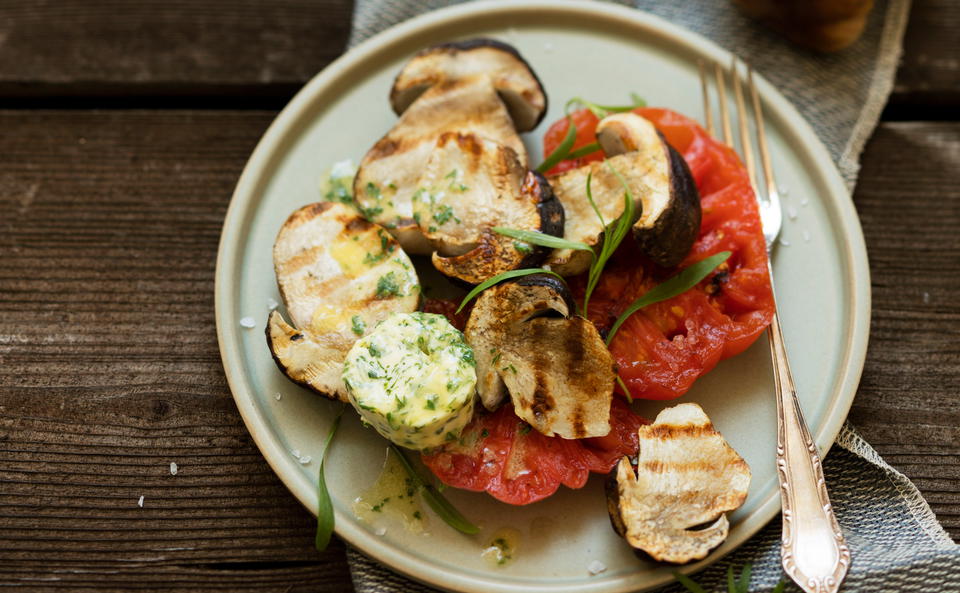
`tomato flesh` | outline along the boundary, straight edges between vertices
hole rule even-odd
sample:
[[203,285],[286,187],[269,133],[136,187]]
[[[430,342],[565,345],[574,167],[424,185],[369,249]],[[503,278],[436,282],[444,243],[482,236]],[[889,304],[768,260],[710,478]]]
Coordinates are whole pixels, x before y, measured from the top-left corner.
[[[590,300],[588,316],[601,332],[606,332],[621,313],[640,296],[681,269],[718,252],[731,251],[730,259],[692,290],[634,313],[620,328],[610,346],[620,374],[634,398],[673,399],[685,393],[695,381],[723,359],[738,354],[752,344],[771,321],[774,308],[768,272],[767,256],[755,199],[745,170],[734,152],[712,138],[692,120],[666,109],[641,108],[634,110],[654,123],[670,144],[685,157],[700,193],[703,214],[700,233],[687,258],[676,268],[662,269],[645,258],[631,239],[626,239],[611,259]],[[635,455],[638,444],[637,429],[647,421],[636,415],[622,399],[615,397],[611,409],[611,432],[603,438],[572,440],[543,436],[517,417],[508,402],[493,413],[478,412],[458,441],[423,454],[423,462],[447,485],[474,491],[485,491],[501,501],[522,506],[550,496],[563,484],[571,488],[582,488],[591,472],[608,473],[622,455]],[[587,109],[570,114],[578,130],[574,150],[594,142],[598,119]],[[544,137],[544,154],[550,154],[564,138],[570,122],[565,118],[552,125]],[[427,300],[427,310],[443,313],[462,330],[465,316],[453,314],[454,304]],[[604,158],[599,150],[582,158],[559,163],[549,174],[556,174]],[[570,278],[571,288],[582,304],[586,277]]]
[[[688,256],[677,268],[661,269],[642,256],[633,241],[625,240],[605,270],[589,303],[589,317],[601,331],[606,331],[629,304],[662,281],[695,262],[722,251],[731,251],[728,261],[692,290],[637,312],[621,326],[610,346],[621,376],[634,398],[673,399],[685,393],[696,379],[712,369],[721,360],[740,353],[756,340],[772,319],[774,308],[768,270],[767,256],[758,210],[747,172],[733,150],[710,137],[696,122],[665,108],[639,108],[633,111],[650,120],[687,162],[701,195],[702,219],[700,233]],[[577,128],[577,144],[593,142],[598,118],[588,110],[580,110],[572,117]],[[549,153],[569,127],[566,119],[556,122],[544,138],[544,150]],[[583,278],[571,280],[571,286],[583,298]],[[549,173],[562,172],[563,162]],[[603,158],[599,151],[585,158]]]
[[447,485],[473,491],[485,491],[501,501],[522,506],[551,496],[561,484],[574,489],[583,488],[591,472],[608,473],[622,456],[635,454],[638,446],[638,427],[648,422],[636,415],[622,399],[615,398],[611,410],[611,432],[605,437],[575,440],[544,436],[515,415],[512,404],[508,402],[492,413],[478,412],[463,432],[460,440],[422,455],[423,462]]

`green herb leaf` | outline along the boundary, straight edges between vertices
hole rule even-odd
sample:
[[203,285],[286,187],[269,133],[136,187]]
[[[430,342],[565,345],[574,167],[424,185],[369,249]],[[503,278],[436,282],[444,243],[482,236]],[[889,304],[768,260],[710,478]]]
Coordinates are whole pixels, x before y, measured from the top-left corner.
[[568,160],[580,158],[591,154],[601,149],[600,145],[596,142],[594,142],[572,151],[568,154],[564,160]]
[[588,109],[598,118],[602,119],[611,113],[618,113],[630,111],[636,108],[646,106],[645,100],[635,93],[630,93],[630,97],[633,103],[629,105],[614,106],[597,104],[586,100],[581,97],[575,97],[569,100],[565,106],[565,110],[569,112],[569,108],[573,105],[579,104]]
[[[735,580],[734,575],[734,569],[732,565],[728,566],[727,573],[727,589],[728,593],[749,593],[749,584],[751,576],[752,564],[746,563],[743,568],[739,579]],[[702,587],[688,577],[680,573],[674,572],[675,579],[688,590],[693,593],[707,593]],[[783,593],[786,583],[781,579],[770,593]]]
[[677,581],[685,588],[692,593],[707,593],[702,587],[685,575],[675,572],[673,574]]
[[586,192],[589,203],[600,221],[603,228],[606,229],[606,223],[593,197],[591,188],[592,182],[592,170],[588,174],[586,184]]
[[744,566],[737,584],[737,593],[749,593],[749,584],[751,576],[751,571],[752,567],[750,563],[744,564]]
[[315,546],[318,551],[324,551],[328,545],[334,530],[335,521],[332,503],[325,479],[324,473],[325,459],[333,438],[339,426],[341,418],[347,406],[342,406],[328,431],[320,458],[318,485],[318,502],[317,525],[315,539]]
[[620,326],[632,315],[639,310],[650,305],[673,297],[687,291],[701,281],[717,267],[729,258],[732,252],[724,251],[704,259],[691,265],[675,275],[654,287],[636,300],[620,315],[609,331],[605,343],[609,345]]
[[375,296],[378,298],[386,298],[392,296],[402,296],[399,284],[393,272],[391,271],[378,279]]
[[576,139],[577,129],[571,117],[567,115],[567,120],[569,124],[568,130],[563,140],[552,153],[545,158],[545,159],[535,170],[541,173],[545,173],[554,167],[561,161],[565,159],[571,150]]
[[364,322],[359,315],[354,315],[351,319],[352,326],[351,328],[353,333],[358,336],[362,336],[364,332],[366,327]]
[[588,275],[588,282],[584,297],[583,316],[587,318],[589,300],[598,282],[606,263],[626,236],[633,222],[635,207],[632,193],[624,177],[607,160],[606,165],[618,178],[624,189],[624,209],[619,217],[608,226],[607,226],[593,199],[591,187],[592,175],[588,173],[587,184],[587,196],[596,214],[605,228],[601,250],[590,269]]
[[465,306],[475,297],[483,291],[492,286],[502,281],[513,278],[536,274],[549,274],[563,281],[563,278],[554,272],[541,268],[532,268],[530,269],[523,269],[504,272],[492,277],[478,285],[465,296],[457,310],[456,313],[460,313]]
[[618,384],[621,388],[623,392],[629,403],[633,403],[633,399],[630,391],[627,387],[618,373],[616,373],[615,378]]
[[524,242],[546,247],[557,249],[569,249],[587,251],[593,253],[593,249],[584,243],[566,240],[562,238],[536,231],[521,230],[502,227],[494,227],[491,229],[498,233]]
[[433,485],[422,478],[403,453],[395,444],[391,443],[390,448],[401,463],[416,487],[420,492],[424,499],[437,515],[453,528],[463,533],[471,535],[478,533],[480,529],[463,516]]

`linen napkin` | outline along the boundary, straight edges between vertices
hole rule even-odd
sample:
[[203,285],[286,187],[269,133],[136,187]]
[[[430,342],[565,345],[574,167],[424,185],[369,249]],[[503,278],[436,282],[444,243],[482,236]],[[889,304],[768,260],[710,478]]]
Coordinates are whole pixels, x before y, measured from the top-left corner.
[[[793,102],[824,142],[851,191],[859,170],[859,155],[876,125],[891,90],[909,10],[909,0],[877,0],[860,41],[838,54],[823,55],[799,50],[774,33],[745,17],[728,2],[717,0],[686,0],[682,2],[657,2],[653,0],[617,0],[621,4],[638,8],[699,33],[740,56],[748,56],[751,64]],[[832,502],[854,559],[842,591],[849,593],[960,591],[960,548],[950,539],[910,479],[888,465],[847,423],[823,464]],[[776,519],[734,552],[694,577],[708,591],[726,591],[726,569],[732,565],[737,573],[746,562],[753,565],[751,592],[768,593],[783,576],[779,558],[780,519]],[[458,0],[356,0],[350,44],[355,44],[378,32],[426,11],[455,4]],[[357,593],[431,592],[435,589],[410,581],[348,546],[348,561]],[[676,584],[661,589],[662,593],[686,591]],[[786,591],[800,591],[791,582]]]

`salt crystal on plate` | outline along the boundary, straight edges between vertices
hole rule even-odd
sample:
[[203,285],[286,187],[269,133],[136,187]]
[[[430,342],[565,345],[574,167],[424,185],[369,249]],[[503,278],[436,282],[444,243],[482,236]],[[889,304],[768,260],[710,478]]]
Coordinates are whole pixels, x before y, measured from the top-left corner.
[[807,206],[809,202],[808,198],[804,197],[803,199],[802,197],[800,204],[805,207],[806,206]]
[[377,528],[374,532],[377,536],[384,536],[387,531],[386,527],[381,526]]
[[810,240],[810,235],[809,231],[805,230],[803,230],[803,238],[805,242],[809,242]]
[[780,244],[784,246],[789,246],[790,244],[790,242],[786,239],[782,237],[779,240]]
[[137,501],[138,506],[142,508],[144,504],[144,497],[142,494],[139,498],[138,503]]
[[309,464],[312,460],[311,456],[306,455],[299,458],[299,460],[300,464],[305,465]]
[[785,187],[782,187],[778,188],[779,193],[783,195],[784,196],[788,196],[790,192],[789,188],[784,186]]
[[170,471],[171,475],[176,475],[178,471],[178,466],[175,462],[171,462],[170,465]]
[[794,220],[797,218],[798,214],[796,209],[791,206],[788,206],[787,211],[787,212],[789,219]]
[[272,298],[268,298],[267,303],[268,309],[271,311],[275,310],[279,305],[278,301]]
[[330,176],[336,178],[352,177],[356,172],[356,168],[351,160],[347,159],[348,160],[339,161],[334,164],[331,169]]
[[606,571],[608,567],[603,563],[597,560],[592,560],[587,568],[588,572],[592,575],[596,575]]
[[239,324],[243,327],[249,329],[253,328],[257,325],[253,317],[244,317],[240,319]]
[[293,456],[298,459],[299,459],[301,455],[299,450],[298,449],[294,449],[290,451],[292,455]]
[[278,402],[279,401],[282,399],[282,394],[278,392],[278,393],[275,394],[275,398]]

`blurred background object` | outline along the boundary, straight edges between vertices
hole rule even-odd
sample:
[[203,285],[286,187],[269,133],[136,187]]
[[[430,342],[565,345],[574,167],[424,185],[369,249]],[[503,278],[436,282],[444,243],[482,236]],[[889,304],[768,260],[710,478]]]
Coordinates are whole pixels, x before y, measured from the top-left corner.
[[873,0],[732,0],[743,12],[769,26],[796,44],[822,52],[832,52],[842,50],[855,42],[863,32],[869,13],[873,6]]

